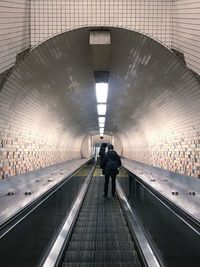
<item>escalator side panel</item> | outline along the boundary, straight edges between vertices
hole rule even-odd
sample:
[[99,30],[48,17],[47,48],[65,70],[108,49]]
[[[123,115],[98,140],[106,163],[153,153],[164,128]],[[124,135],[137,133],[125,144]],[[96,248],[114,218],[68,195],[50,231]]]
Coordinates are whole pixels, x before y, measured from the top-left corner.
[[26,266],[33,267],[38,266],[46,251],[54,239],[57,232],[60,228],[64,219],[69,212],[72,204],[85,180],[87,175],[91,169],[92,166],[88,165],[83,167],[85,176],[80,176],[83,174],[83,170],[81,170],[77,173],[61,187],[26,217],[4,236],[0,240],[0,266],[7,267],[14,267],[18,266],[21,267]]
[[125,193],[131,207],[139,220],[148,239],[167,267],[186,267],[190,266],[195,267],[199,266],[200,260],[200,252],[199,254],[200,240],[199,235],[188,226],[181,218],[177,216],[152,194],[135,179],[131,176],[120,178],[118,180],[122,188]]

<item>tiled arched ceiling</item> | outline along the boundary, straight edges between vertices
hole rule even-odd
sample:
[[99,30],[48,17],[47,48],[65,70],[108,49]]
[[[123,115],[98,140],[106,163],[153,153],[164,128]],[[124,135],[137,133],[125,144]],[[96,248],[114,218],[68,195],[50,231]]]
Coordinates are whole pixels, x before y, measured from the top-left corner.
[[[90,28],[83,28],[68,32],[54,37],[43,43],[35,49],[21,62],[17,64],[5,84],[2,92],[10,95],[8,106],[7,120],[11,120],[15,115],[15,120],[19,120],[26,128],[32,128],[34,124],[37,129],[47,134],[52,134],[51,130],[51,126],[62,128],[63,133],[68,132],[74,136],[78,136],[98,133],[98,121],[97,116],[92,63],[89,42],[89,34]],[[122,29],[110,28],[111,36],[111,60],[108,105],[106,120],[105,132],[109,134],[127,132],[138,124],[143,117],[151,111],[158,115],[159,108],[172,98],[181,94],[181,90],[186,88],[191,88],[198,83],[192,75],[182,63],[176,58],[172,52],[157,42],[144,35],[135,32]]]
[[[123,132],[127,133],[129,129],[135,128],[142,119],[151,113],[151,123],[156,122],[163,129],[169,127],[169,122],[175,119],[174,128],[180,128],[180,123],[183,129],[193,123],[190,119],[197,120],[196,114],[200,114],[200,111],[198,102],[200,98],[200,84],[193,75],[187,68],[171,51],[154,40],[138,33],[130,31],[126,31],[121,29],[112,29],[112,50],[110,84],[110,88],[108,102],[109,103],[106,127],[114,132]],[[185,116],[185,113],[190,113],[190,116]]]

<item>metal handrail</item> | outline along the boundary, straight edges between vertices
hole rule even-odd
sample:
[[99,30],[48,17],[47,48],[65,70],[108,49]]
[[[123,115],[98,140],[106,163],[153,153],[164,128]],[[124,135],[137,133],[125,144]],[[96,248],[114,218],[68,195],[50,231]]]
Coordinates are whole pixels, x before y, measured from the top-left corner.
[[125,212],[125,216],[128,222],[129,227],[132,233],[133,233],[137,243],[139,251],[144,262],[146,266],[151,267],[159,267],[163,266],[163,265],[159,259],[157,259],[157,257],[154,252],[143,231],[133,211],[130,206],[120,185],[118,181],[116,181],[116,186],[117,192],[122,208]]
[[95,163],[92,169],[86,179],[77,197],[69,214],[66,218],[62,228],[61,229],[51,248],[51,249],[48,254],[44,260],[40,265],[42,267],[51,267],[58,266],[64,248],[68,241],[70,237],[70,234],[79,212],[81,206],[85,196],[88,188],[95,169],[96,168],[96,164]]
[[15,213],[4,221],[2,223],[0,226],[0,239],[4,236],[18,224],[23,220],[32,212],[39,206],[47,199],[56,191],[73,177],[74,174],[90,162],[93,158],[92,156],[90,159],[68,175],[62,180],[60,181],[51,188],[47,190],[47,191],[37,198],[32,201],[27,205],[17,212]]

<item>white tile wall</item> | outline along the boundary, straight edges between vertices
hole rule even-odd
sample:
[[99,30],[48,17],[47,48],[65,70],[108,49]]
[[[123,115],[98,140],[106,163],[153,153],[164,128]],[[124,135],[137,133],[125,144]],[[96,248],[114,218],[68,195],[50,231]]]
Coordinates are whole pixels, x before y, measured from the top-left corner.
[[[200,74],[200,0],[186,0],[113,0],[9,0],[0,0],[0,73],[11,67],[15,62],[18,53],[28,48],[30,44],[36,45],[52,36],[70,29],[85,26],[112,26],[126,28],[141,32],[154,38],[168,46],[183,52],[188,67]],[[152,112],[152,117],[148,121],[154,120],[159,121],[159,128],[162,128],[160,142],[155,142],[157,135],[149,129],[148,143],[132,144],[132,151],[128,151],[131,141],[124,146],[126,155],[133,158],[153,165],[194,176],[200,178],[199,155],[200,134],[199,113],[199,88],[193,78],[186,83],[183,76],[183,82],[177,87],[172,83],[173,92],[175,88],[177,93],[169,103],[167,94],[161,95],[160,99],[153,97],[152,107],[158,112]],[[15,79],[9,81],[1,93],[0,102],[0,131],[2,142],[1,158],[3,162],[8,155],[3,155],[12,148],[12,142],[15,142],[15,138],[20,138],[18,134],[23,136],[21,143],[16,145],[16,150],[21,158],[25,138],[27,143],[31,142],[31,150],[36,139],[42,138],[38,143],[39,148],[44,143],[54,143],[46,130],[45,125],[38,122],[38,117],[43,121],[49,121],[46,111],[47,107],[40,103],[36,91],[31,90],[27,96],[27,86],[23,83],[16,84],[16,79],[20,79],[20,73],[13,72]],[[34,66],[31,64],[27,66],[26,80],[37,79],[33,72]],[[176,68],[164,66],[162,71],[166,78],[172,70],[176,77]],[[3,178],[12,175],[16,172],[9,173],[7,160],[5,164],[5,175],[1,174]],[[42,146],[42,153],[51,148],[47,148]],[[138,151],[138,155],[132,155],[133,151]],[[162,110],[158,109],[162,101]],[[169,163],[165,163],[168,154]],[[52,151],[56,151],[56,147],[52,147]],[[161,88],[167,85],[161,83]],[[49,165],[44,160],[44,166]],[[169,120],[169,113],[173,119]],[[34,113],[37,108],[38,115]],[[42,63],[48,65],[48,61]],[[18,105],[12,105],[16,101]],[[129,140],[133,140],[133,134]],[[38,58],[42,59],[38,53]],[[195,83],[195,87],[190,83]],[[34,165],[30,161],[30,166]],[[65,153],[62,160],[66,157]],[[37,131],[34,130],[37,125]],[[174,138],[174,134],[178,139]]]
[[200,29],[200,2],[196,0],[108,0],[28,0],[0,0],[0,73],[13,66],[16,59],[16,54],[26,49],[30,46],[30,31],[31,33],[31,45],[34,46],[52,36],[70,29],[85,26],[113,26],[127,28],[144,33],[154,38],[168,46],[183,52],[186,60],[187,66],[196,72],[200,74]]
[[188,67],[199,74],[200,74],[200,0],[173,0],[173,30],[172,47],[184,53],[185,59]]
[[184,54],[186,61],[188,67],[199,74],[200,70],[200,2],[197,0],[147,0],[92,0],[36,0],[31,2],[31,42],[33,46],[54,35],[67,30],[74,28],[86,26],[111,26],[127,28],[146,34],[163,43],[169,47],[177,49]]
[[171,10],[172,6],[172,1],[166,0],[134,0],[83,0],[36,0],[31,2],[31,42],[33,46],[54,35],[67,30],[74,28],[86,26],[112,26],[128,28],[147,34],[169,46],[171,45],[171,30],[172,14]]
[[0,73],[8,69],[14,65],[16,59],[16,55],[20,52],[30,47],[30,0],[1,0],[0,3]]

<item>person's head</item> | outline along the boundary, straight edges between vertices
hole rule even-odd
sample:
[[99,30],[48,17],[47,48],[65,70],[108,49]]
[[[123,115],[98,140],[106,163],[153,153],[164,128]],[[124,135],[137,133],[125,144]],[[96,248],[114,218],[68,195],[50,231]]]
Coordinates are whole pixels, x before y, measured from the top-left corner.
[[108,147],[108,151],[114,150],[114,147],[111,143]]

